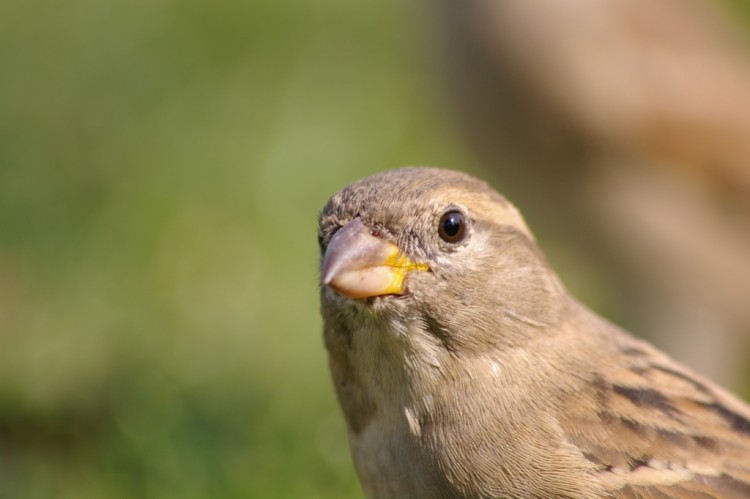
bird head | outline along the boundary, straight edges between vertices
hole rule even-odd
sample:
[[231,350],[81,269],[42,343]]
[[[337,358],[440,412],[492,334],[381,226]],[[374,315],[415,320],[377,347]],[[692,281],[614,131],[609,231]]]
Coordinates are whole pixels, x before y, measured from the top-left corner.
[[330,198],[320,214],[318,235],[321,249],[321,294],[324,317],[352,330],[365,323],[387,325],[394,331],[402,331],[416,323],[433,334],[445,348],[486,350],[487,344],[515,344],[527,337],[529,329],[542,328],[553,324],[559,314],[561,285],[549,267],[518,211],[503,197],[484,182],[461,172],[434,168],[408,167],[374,175],[347,186]]

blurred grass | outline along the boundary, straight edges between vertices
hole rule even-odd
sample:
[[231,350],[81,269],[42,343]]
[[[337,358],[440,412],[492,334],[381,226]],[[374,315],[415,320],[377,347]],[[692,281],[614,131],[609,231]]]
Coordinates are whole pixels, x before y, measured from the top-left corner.
[[316,214],[329,195],[347,182],[377,170],[409,163],[461,164],[463,156],[434,105],[428,68],[408,11],[397,2],[186,1],[54,2],[40,0],[4,3],[0,10],[0,377],[0,497],[290,497],[361,497],[346,446],[345,429],[329,384],[317,307]]

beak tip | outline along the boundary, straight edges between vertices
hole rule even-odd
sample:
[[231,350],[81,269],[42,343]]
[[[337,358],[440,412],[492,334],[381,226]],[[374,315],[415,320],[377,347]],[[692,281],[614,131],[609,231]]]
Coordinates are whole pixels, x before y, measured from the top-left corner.
[[336,274],[334,266],[335,267],[332,263],[328,253],[325,254],[321,267],[321,274],[320,280],[322,285],[327,286],[332,282]]

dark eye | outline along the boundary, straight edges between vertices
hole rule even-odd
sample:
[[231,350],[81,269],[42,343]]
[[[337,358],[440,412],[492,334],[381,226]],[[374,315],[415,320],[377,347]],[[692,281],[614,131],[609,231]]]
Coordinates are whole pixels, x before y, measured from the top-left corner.
[[438,231],[439,236],[445,241],[451,243],[457,243],[464,239],[466,231],[466,223],[462,214],[457,211],[449,211],[442,216],[439,222]]

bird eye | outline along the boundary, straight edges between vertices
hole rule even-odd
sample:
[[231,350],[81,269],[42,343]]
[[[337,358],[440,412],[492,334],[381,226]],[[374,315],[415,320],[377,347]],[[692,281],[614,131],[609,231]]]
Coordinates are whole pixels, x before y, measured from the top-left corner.
[[445,241],[451,243],[458,243],[464,239],[466,231],[466,223],[462,214],[457,211],[450,211],[442,215],[438,227],[438,235]]

